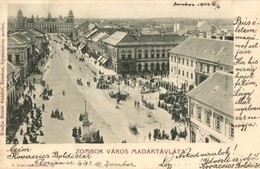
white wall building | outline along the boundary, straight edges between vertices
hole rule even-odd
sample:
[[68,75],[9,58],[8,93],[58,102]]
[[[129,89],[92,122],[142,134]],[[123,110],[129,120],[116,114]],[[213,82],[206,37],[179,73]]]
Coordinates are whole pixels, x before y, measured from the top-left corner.
[[194,143],[197,142],[213,143],[216,142],[226,143],[232,141],[234,138],[234,124],[233,97],[233,78],[232,74],[222,71],[217,71],[206,80],[189,92],[187,93],[188,99],[188,115],[190,118],[189,126],[189,130],[190,142]]
[[182,84],[186,84],[186,88],[189,85],[198,85],[218,70],[223,70],[232,73],[233,71],[233,42],[231,41],[211,39],[207,38],[189,37],[177,46],[173,48],[169,51],[170,55],[169,66],[170,73],[169,75],[170,81],[177,84],[179,88]]

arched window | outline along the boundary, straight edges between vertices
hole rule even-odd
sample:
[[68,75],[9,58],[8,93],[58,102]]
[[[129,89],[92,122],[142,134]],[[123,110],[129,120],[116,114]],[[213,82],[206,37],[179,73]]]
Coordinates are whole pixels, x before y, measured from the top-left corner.
[[139,62],[138,67],[138,72],[141,72],[142,68],[142,66]]
[[144,68],[145,71],[148,71],[148,65],[149,64],[145,63]]
[[165,69],[165,63],[163,61],[162,66],[162,71],[166,70]]
[[140,50],[138,50],[137,54],[138,52],[138,58],[141,59],[142,57],[142,51]]
[[154,71],[154,63],[151,63],[151,71]]
[[162,57],[165,57],[165,49],[163,49],[162,52]]
[[148,58],[148,50],[145,50],[145,58]]
[[156,57],[159,58],[160,56],[160,50],[156,50]]
[[160,64],[158,62],[156,65],[156,71],[160,71]]
[[154,50],[152,48],[151,53],[151,58],[154,58]]

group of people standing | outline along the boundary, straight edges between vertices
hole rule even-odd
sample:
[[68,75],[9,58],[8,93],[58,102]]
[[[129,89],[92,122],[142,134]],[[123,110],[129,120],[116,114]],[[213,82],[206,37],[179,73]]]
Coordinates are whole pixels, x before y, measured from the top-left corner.
[[56,118],[60,120],[65,120],[63,114],[62,110],[61,112],[57,109],[54,111],[52,111],[51,116],[51,118]]

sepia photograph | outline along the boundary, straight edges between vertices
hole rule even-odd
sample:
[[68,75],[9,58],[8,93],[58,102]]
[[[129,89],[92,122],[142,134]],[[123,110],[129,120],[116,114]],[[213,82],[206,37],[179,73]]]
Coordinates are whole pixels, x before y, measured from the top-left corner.
[[232,143],[236,139],[234,131],[234,105],[233,101],[234,49],[233,6],[228,3],[219,7],[215,1],[209,3],[210,6],[198,8],[192,7],[195,3],[168,2],[168,6],[159,2],[135,1],[115,2],[111,1],[105,2],[101,1],[93,2],[58,3],[54,1],[47,3],[41,2],[9,3],[7,7],[7,44],[6,131],[5,144],[80,144],[135,143]]

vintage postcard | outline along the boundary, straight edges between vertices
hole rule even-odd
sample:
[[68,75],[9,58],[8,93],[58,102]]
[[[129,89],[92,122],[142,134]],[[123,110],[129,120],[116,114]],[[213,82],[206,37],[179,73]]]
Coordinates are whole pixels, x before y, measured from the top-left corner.
[[258,98],[260,94],[259,86],[260,79],[259,74],[260,2],[256,1],[231,0],[177,1],[172,0],[152,1],[138,0],[134,1],[122,0],[97,1],[26,0],[19,1],[1,0],[0,23],[1,68],[0,163],[0,169],[35,168],[91,168],[183,169],[195,169],[260,168],[260,134],[259,130],[260,106]]

